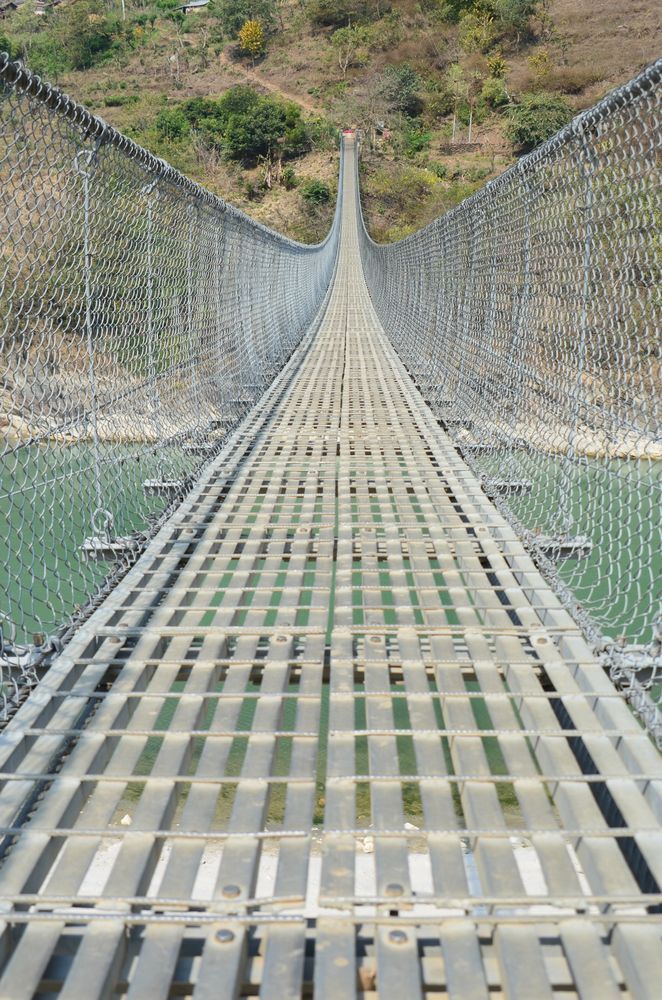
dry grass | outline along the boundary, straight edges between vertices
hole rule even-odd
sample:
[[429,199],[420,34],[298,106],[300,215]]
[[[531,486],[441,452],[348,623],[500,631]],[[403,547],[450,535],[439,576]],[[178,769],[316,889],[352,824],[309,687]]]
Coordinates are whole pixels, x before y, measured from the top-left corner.
[[[409,62],[425,79],[441,81],[447,65],[459,57],[475,64],[483,57],[464,57],[459,51],[453,27],[426,28],[413,0],[393,0],[402,15],[402,38],[393,48],[373,52],[368,66],[351,68],[344,85],[329,43],[330,30],[312,29],[297,0],[284,4],[285,30],[274,35],[265,58],[253,69],[247,61],[238,61],[231,45],[218,56],[209,48],[205,59],[198,52],[203,20],[188,17],[189,34],[179,35],[173,22],[158,21],[158,31],[121,66],[106,65],[89,71],[69,74],[62,82],[65,88],[119,128],[139,137],[146,133],[163,103],[198,96],[216,96],[234,84],[247,82],[263,90],[299,102],[306,114],[323,113],[337,125],[347,124],[345,95],[369,73],[378,72],[390,63]],[[662,47],[662,8],[652,0],[549,0],[547,7],[554,30],[515,51],[506,52],[509,91],[513,94],[536,87],[565,92],[577,110],[588,106],[654,59]],[[310,216],[297,190],[275,189],[257,201],[246,198],[245,183],[259,180],[255,172],[246,173],[211,156],[197,157],[189,153],[174,164],[264,223],[297,238],[318,239],[328,220],[328,212]],[[475,127],[474,139],[481,144],[478,152],[462,159],[461,167],[490,160],[490,177],[512,162],[512,149],[504,137],[501,119],[493,116]],[[413,199],[399,208],[393,206],[371,217],[379,234],[402,232],[428,220],[429,211],[448,208],[441,184],[438,198],[425,199],[423,207]],[[293,163],[297,175],[333,181],[337,170],[334,156],[314,154]],[[548,73],[541,78],[529,60],[543,49],[548,53]],[[429,160],[440,161],[439,145],[447,140],[443,127],[435,128]],[[136,94],[136,103],[110,107],[105,103],[109,95]],[[440,157],[450,171],[458,166],[457,157]],[[179,52],[179,75],[175,74],[172,56]],[[424,157],[416,166],[424,169]]]

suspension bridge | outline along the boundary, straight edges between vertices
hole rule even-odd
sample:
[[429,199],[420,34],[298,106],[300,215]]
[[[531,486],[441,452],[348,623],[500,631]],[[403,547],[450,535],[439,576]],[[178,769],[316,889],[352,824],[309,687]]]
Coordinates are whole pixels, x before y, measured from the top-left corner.
[[0,998],[379,997],[654,999],[662,979],[662,764],[657,750],[661,677],[657,521],[661,457],[655,341],[655,145],[662,63],[651,67],[481,192],[422,232],[389,247],[372,244],[361,219],[356,137],[343,138],[336,219],[324,244],[306,248],[261,228],[20,67],[0,57],[0,201],[6,221],[0,259],[4,375],[1,503],[5,577],[1,583],[3,731],[0,735]]

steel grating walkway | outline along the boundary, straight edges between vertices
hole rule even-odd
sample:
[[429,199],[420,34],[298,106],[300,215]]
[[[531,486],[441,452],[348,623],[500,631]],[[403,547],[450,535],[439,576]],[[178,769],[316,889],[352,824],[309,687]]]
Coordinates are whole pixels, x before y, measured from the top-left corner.
[[657,998],[662,978],[661,760],[514,535],[432,416],[375,320],[358,252],[354,152],[350,144],[345,161],[342,249],[324,317],[189,497],[110,598],[76,636],[0,738],[3,943],[0,997],[161,998],[300,997],[569,998]]

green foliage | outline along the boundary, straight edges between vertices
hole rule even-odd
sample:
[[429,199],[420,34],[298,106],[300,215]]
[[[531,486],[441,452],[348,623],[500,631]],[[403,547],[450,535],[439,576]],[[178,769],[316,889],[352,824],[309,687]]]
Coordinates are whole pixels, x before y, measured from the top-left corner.
[[423,106],[420,96],[421,80],[418,74],[407,63],[396,66],[388,66],[383,75],[383,92],[384,96],[392,108],[408,116],[415,116],[420,114]]
[[379,205],[379,211],[415,216],[417,207],[427,199],[436,183],[427,171],[417,169],[413,166],[405,166],[394,169],[387,167],[377,169],[362,182],[365,190],[373,202]]
[[441,19],[456,23],[462,16],[474,6],[474,0],[438,0],[438,2],[432,4],[428,3],[426,6],[434,7],[436,12]]
[[197,97],[161,111],[157,117],[157,132],[161,138],[178,139],[185,137],[191,128],[208,147],[221,151],[230,159],[242,161],[254,161],[261,156],[272,156],[278,148],[285,158],[300,156],[311,148],[317,131],[322,130],[322,123],[315,123],[311,129],[303,120],[298,106],[260,95],[249,86],[236,86],[226,91],[220,98]]
[[138,103],[140,99],[138,95],[134,94],[110,94],[105,97],[104,102],[107,107],[120,107],[131,106]]
[[503,107],[509,103],[509,97],[504,80],[500,78],[491,77],[484,81],[481,91],[480,98],[488,107],[495,110]]
[[390,5],[382,0],[338,0],[310,0],[307,8],[309,17],[313,25],[321,27],[333,27],[338,28],[358,23],[368,23],[379,18],[390,11]]
[[259,95],[249,86],[236,86],[226,91],[220,99],[206,98],[193,98],[183,103],[181,107],[189,123],[209,147],[219,150],[223,150],[223,138],[229,122],[233,115],[242,117],[250,114],[260,101]]
[[432,133],[413,125],[409,125],[404,132],[404,147],[407,156],[412,157],[429,149],[432,137]]
[[274,29],[276,14],[276,3],[272,0],[215,0],[213,12],[220,22],[226,34],[232,38],[237,38],[244,24],[251,20],[259,20],[263,28],[268,33]]
[[530,19],[535,15],[540,7],[540,0],[490,0],[490,5],[493,9],[495,18],[502,32],[506,34],[515,35],[528,32]]
[[169,21],[173,21],[182,26],[186,19],[184,12],[177,9],[181,4],[181,0],[152,0],[155,6],[155,10],[159,11],[164,19]]
[[462,47],[468,53],[475,52],[484,53],[488,51],[496,39],[498,34],[494,19],[490,12],[478,9],[473,9],[461,18],[459,26],[459,40]]
[[132,12],[126,21],[122,21],[116,11],[109,11],[101,0],[74,0],[56,7],[41,16],[35,15],[31,4],[18,9],[7,25],[5,36],[13,57],[25,60],[31,69],[51,79],[55,79],[68,70],[85,70],[113,58],[123,58],[126,53],[144,42],[148,34],[145,25],[151,24],[151,15],[144,12]]
[[310,133],[306,124],[299,118],[295,123],[288,127],[283,137],[282,149],[285,157],[295,157],[303,155],[311,149],[312,141]]
[[452,114],[455,101],[452,90],[445,86],[440,86],[431,93],[426,96],[426,117],[433,122],[450,114]]
[[55,15],[55,37],[66,56],[70,66],[75,69],[84,69],[90,67],[102,55],[108,51],[116,38],[122,34],[121,24],[116,17],[109,16],[103,5],[95,0],[75,0],[77,1],[57,9]]
[[286,115],[283,106],[274,101],[265,98],[252,108],[250,114],[244,115],[234,114],[229,118],[223,139],[223,147],[229,159],[244,160],[254,160],[261,156],[271,156],[277,147],[279,140],[283,138],[286,129],[285,124]]
[[0,32],[0,52],[4,52],[8,54],[11,60],[19,57],[19,50],[8,36],[2,32]]
[[218,114],[221,119],[227,122],[232,115],[241,115],[248,114],[260,103],[260,97],[258,93],[249,86],[239,85],[229,89],[223,94],[221,98],[214,102],[218,110]]
[[256,19],[250,19],[245,22],[239,32],[239,42],[241,50],[251,55],[253,59],[265,51],[265,38],[263,28],[261,22]]
[[467,100],[463,100],[458,103],[457,110],[457,120],[461,125],[468,126],[471,119],[474,125],[479,124],[485,120],[488,110],[485,104],[480,100],[472,104]]
[[364,65],[368,59],[368,48],[370,41],[370,33],[366,27],[360,25],[352,26],[348,25],[334,31],[331,37],[331,44],[336,52],[339,66],[344,78],[349,67],[355,65]]
[[312,179],[307,181],[302,185],[300,190],[302,196],[309,205],[314,206],[318,206],[329,202],[331,195],[331,191],[329,185],[322,181],[317,179]]
[[385,51],[398,45],[403,36],[402,16],[399,10],[392,10],[372,25],[372,44],[375,49]]
[[522,94],[518,103],[509,110],[508,135],[512,142],[522,151],[530,150],[552,136],[572,118],[572,109],[561,95],[544,91],[540,92]]
[[478,165],[470,165],[463,170],[462,175],[464,179],[470,182],[475,183],[482,181],[490,174],[490,167],[482,167]]
[[486,52],[493,43],[500,38],[519,41],[521,36],[529,34],[531,18],[539,12],[543,0],[446,0],[438,5],[437,10],[440,18],[453,22],[460,22],[460,42],[466,51]]
[[326,119],[322,118],[318,118],[308,121],[306,125],[312,148],[321,151],[332,151],[338,149],[338,131],[336,127]]
[[488,57],[487,62],[490,76],[496,79],[501,79],[505,78],[507,70],[507,64],[501,53],[497,52]]
[[190,125],[184,110],[180,107],[175,107],[171,108],[165,108],[160,111],[156,117],[155,124],[156,132],[160,139],[171,141],[179,141],[187,137],[190,132]]
[[444,179],[447,177],[448,171],[447,167],[443,164],[437,162],[433,162],[428,165],[428,169],[439,179]]
[[298,184],[298,179],[293,168],[289,165],[284,167],[281,176],[281,183],[287,191],[294,189]]
[[244,194],[248,201],[260,201],[263,195],[263,190],[260,190],[253,181],[249,179],[245,183],[243,187]]

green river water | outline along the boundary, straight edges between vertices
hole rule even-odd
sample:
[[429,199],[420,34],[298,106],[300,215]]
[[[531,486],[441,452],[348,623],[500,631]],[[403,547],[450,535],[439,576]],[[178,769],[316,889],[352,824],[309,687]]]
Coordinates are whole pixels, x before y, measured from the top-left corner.
[[[537,465],[527,467],[522,473],[532,484],[532,493],[509,501],[516,514],[530,528],[549,534],[559,529],[561,505],[570,519],[572,533],[593,539],[593,551],[588,559],[563,563],[561,573],[587,611],[612,635],[625,635],[630,640],[649,641],[653,608],[659,603],[662,556],[659,541],[659,515],[662,492],[662,463],[616,461],[573,468],[569,475],[564,460],[536,458]],[[29,637],[35,631],[53,632],[103,580],[109,564],[89,562],[80,553],[84,538],[92,534],[90,518],[98,503],[94,484],[92,447],[87,444],[53,446],[20,448],[20,463],[12,464],[10,455],[2,459],[0,486],[0,541],[3,547],[3,578],[0,582],[0,610],[19,624],[19,638]],[[101,492],[104,507],[113,512],[117,535],[145,529],[165,508],[164,499],[144,497],[143,481],[165,475],[179,478],[191,471],[196,460],[176,448],[165,454],[144,446],[113,444],[101,449]]]

